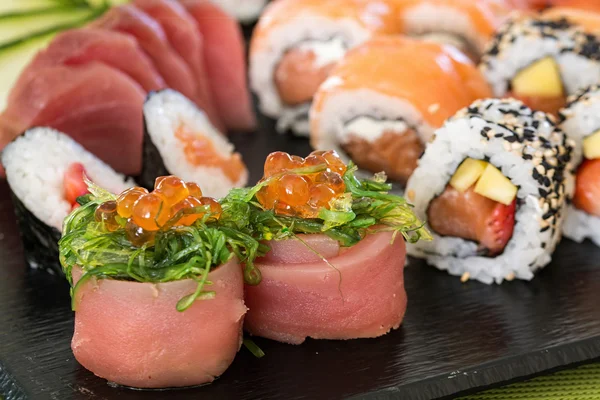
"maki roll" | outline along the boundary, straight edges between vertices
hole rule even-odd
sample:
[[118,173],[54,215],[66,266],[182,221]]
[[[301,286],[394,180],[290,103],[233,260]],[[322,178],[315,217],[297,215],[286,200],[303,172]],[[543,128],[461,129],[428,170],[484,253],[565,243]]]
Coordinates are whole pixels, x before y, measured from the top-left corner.
[[65,220],[63,236],[59,243],[61,264],[72,287],[72,305],[75,312],[75,327],[72,343],[72,350],[78,362],[98,376],[118,384],[139,388],[161,388],[197,385],[211,382],[229,367],[242,343],[242,325],[246,309],[243,299],[243,277],[240,261],[251,265],[259,244],[241,231],[219,228],[218,222],[223,216],[222,209],[216,200],[204,196],[199,186],[172,176],[158,178],[153,192],[136,187],[115,196],[94,185],[90,186],[90,194]]
[[373,179],[359,180],[354,175],[357,167],[345,165],[333,151],[311,153],[306,159],[280,152],[272,153],[266,160],[264,177],[256,187],[233,192],[222,201],[224,209],[241,201],[250,206],[248,214],[254,237],[270,247],[270,251],[255,262],[262,278],[257,285],[246,285],[245,298],[249,310],[244,326],[251,334],[293,344],[300,344],[308,337],[319,339],[345,339],[378,337],[400,326],[406,309],[406,293],[404,287],[405,239],[413,241],[430,237],[403,198],[387,193],[391,188],[381,173]]
[[598,35],[600,28],[600,13],[596,12],[591,12],[586,10],[575,8],[557,7],[555,8],[551,8],[547,10],[542,14],[544,18],[558,20],[566,20],[571,23],[579,25],[586,32]]
[[559,109],[565,105],[567,96],[600,80],[600,43],[597,37],[584,31],[579,25],[563,18],[557,20],[550,17],[539,16],[517,18],[504,25],[491,42],[482,59],[481,68],[486,78],[491,83],[495,97],[516,97],[533,109],[543,111],[557,115]]
[[333,149],[355,161],[358,166],[374,173],[382,170],[392,179],[404,185],[414,169],[426,143],[432,138],[434,130],[440,127],[443,121],[478,98],[491,96],[491,91],[481,73],[464,54],[452,47],[407,38],[390,36],[374,38],[351,50],[341,62],[335,67],[327,81],[321,86],[315,96],[310,114],[312,147],[319,150]]
[[482,54],[487,43],[498,27],[502,24],[513,5],[503,0],[498,1],[480,0],[399,0],[399,14],[403,33],[412,36],[422,39],[452,45],[469,55],[474,60],[478,60]]
[[214,197],[224,197],[231,188],[244,186],[247,181],[248,173],[239,153],[234,152],[233,146],[211,123],[204,112],[199,109],[192,102],[176,91],[168,89],[149,94],[143,109],[145,128],[142,174],[139,181],[145,188],[152,188],[156,177],[165,175],[174,174],[188,181],[196,182],[202,186],[205,194]]
[[574,196],[568,208],[563,229],[564,236],[581,243],[585,238],[590,238],[596,245],[600,246],[600,204],[598,197],[600,190],[600,91],[599,85],[594,85],[571,97],[567,106],[560,111],[561,127],[570,138],[574,140],[576,147],[573,164],[576,180]]
[[277,120],[277,129],[282,132],[291,129],[295,134],[305,135],[309,134],[308,113],[313,95],[338,61],[342,59],[347,50],[363,42],[375,34],[399,33],[399,23],[395,11],[395,0],[386,0],[375,3],[368,0],[280,0],[270,4],[262,15],[253,33],[250,49],[249,62],[250,86],[258,97],[260,110],[266,115]]
[[462,276],[463,280],[474,279],[488,284],[516,278],[530,280],[535,272],[550,262],[552,254],[560,238],[566,199],[571,189],[569,172],[573,145],[545,113],[532,111],[519,101],[489,99],[476,102],[460,111],[437,131],[434,141],[428,146],[407,186],[407,197],[414,205],[415,214],[426,220],[434,239],[430,242],[418,242],[408,247],[408,254],[425,259],[431,264],[454,275]]
[[133,185],[132,181],[117,173],[110,167],[85,149],[68,136],[49,128],[32,128],[9,143],[2,152],[2,162],[10,188],[24,248],[25,257],[30,267],[43,269],[53,274],[63,274],[59,262],[57,243],[60,238],[63,221],[72,209],[79,206],[78,197],[87,194],[87,186],[84,181],[85,177],[117,193]]

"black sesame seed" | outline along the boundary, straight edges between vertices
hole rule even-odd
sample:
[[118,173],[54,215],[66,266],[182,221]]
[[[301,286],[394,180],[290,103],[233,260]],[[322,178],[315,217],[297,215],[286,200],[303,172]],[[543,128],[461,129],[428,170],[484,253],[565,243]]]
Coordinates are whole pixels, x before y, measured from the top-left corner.
[[547,197],[549,192],[542,188],[539,188],[538,191],[539,191],[539,195],[543,198],[546,198]]

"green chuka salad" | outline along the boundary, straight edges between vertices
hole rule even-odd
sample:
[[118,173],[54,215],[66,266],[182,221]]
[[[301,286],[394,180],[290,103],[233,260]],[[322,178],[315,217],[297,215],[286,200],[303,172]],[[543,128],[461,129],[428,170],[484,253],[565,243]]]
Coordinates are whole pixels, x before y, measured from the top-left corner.
[[[389,231],[400,234],[408,241],[431,240],[431,236],[404,198],[389,193],[392,187],[383,174],[377,174],[371,179],[356,178],[357,169],[353,164],[345,165],[334,152],[312,152],[306,159],[280,152],[272,153],[267,159],[264,178],[254,187],[232,190],[219,202],[203,196],[197,185],[172,176],[158,178],[153,193],[141,188],[132,188],[116,196],[88,182],[90,193],[78,199],[79,206],[66,218],[59,246],[61,263],[74,293],[81,284],[91,277],[158,283],[191,278],[197,282],[197,290],[178,301],[177,309],[184,312],[195,300],[213,298],[215,293],[210,290],[209,272],[236,256],[243,265],[245,283],[253,285],[260,284],[261,274],[254,261],[268,252],[268,241],[293,238],[302,233],[322,233],[336,240],[345,248],[354,245],[370,233]],[[74,267],[82,268],[82,277],[74,287],[71,274]]]

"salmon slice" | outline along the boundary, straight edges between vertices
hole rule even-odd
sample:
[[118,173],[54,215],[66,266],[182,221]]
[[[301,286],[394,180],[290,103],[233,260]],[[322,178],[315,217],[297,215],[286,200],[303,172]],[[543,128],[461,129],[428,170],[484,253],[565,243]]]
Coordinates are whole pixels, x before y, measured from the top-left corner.
[[[207,279],[213,283],[205,288],[217,293],[212,300],[197,300],[191,307],[181,313],[176,310],[176,304],[183,297],[194,292],[196,288],[196,282],[190,279],[157,284],[92,278],[80,286],[75,294],[75,330],[71,345],[75,357],[80,364],[98,376],[121,385],[142,388],[159,388],[189,386],[211,382],[229,367],[241,345],[242,325],[246,310],[243,299],[243,284],[242,269],[235,258],[211,272]],[[81,270],[73,269],[73,280],[77,283],[81,275]]]
[[19,80],[30,79],[39,69],[59,65],[78,65],[93,62],[100,62],[120,70],[137,82],[145,91],[159,90],[166,87],[164,80],[156,70],[152,62],[138,45],[136,39],[131,35],[99,29],[89,28],[85,29],[74,29],[66,31],[56,36],[47,48],[37,55],[21,76]]
[[403,270],[406,255],[404,241],[399,237],[391,244],[392,235],[389,231],[369,235],[355,246],[334,254],[338,243],[323,235],[301,236],[325,255],[330,264],[323,261],[301,242],[294,239],[268,242],[274,253],[256,264],[262,274],[262,282],[256,286],[246,285],[245,293],[246,303],[249,308],[245,327],[252,334],[287,343],[300,344],[308,337],[319,339],[344,339],[377,337],[399,327],[403,319],[407,301],[404,287]]
[[473,187],[461,193],[448,185],[442,194],[432,201],[427,212],[428,222],[431,228],[440,235],[458,237],[469,240],[477,241],[486,252],[491,256],[501,253],[512,236],[515,223],[516,198],[509,207],[474,192]]
[[83,164],[77,162],[70,165],[65,171],[64,176],[65,199],[74,207],[77,203],[77,198],[88,193],[88,189],[84,180],[85,170]]
[[180,3],[174,0],[136,0],[133,4],[156,20],[162,27],[170,44],[173,48],[186,63],[194,75],[197,86],[197,98],[199,106],[206,112],[212,123],[223,132],[225,128],[220,118],[213,100],[208,77],[205,67],[203,39],[196,22]]
[[114,7],[90,25],[94,27],[127,33],[135,37],[141,47],[149,56],[158,72],[162,76],[168,87],[178,91],[194,101],[202,108],[201,102],[197,98],[196,81],[192,72],[186,63],[171,46],[164,31],[159,23],[143,11],[132,5],[123,5],[118,7]]
[[48,126],[63,132],[72,137],[84,147],[120,172],[131,175],[137,175],[141,169],[141,153],[143,133],[142,108],[146,93],[139,85],[123,73],[111,67],[98,63],[92,63],[79,66],[58,66],[41,69],[33,78],[14,86],[9,96],[8,107],[0,117],[5,122],[0,133],[0,149],[20,133],[33,126]]
[[197,22],[204,41],[204,59],[209,79],[212,95],[221,119],[229,130],[248,131],[254,129],[256,125],[256,120],[251,103],[247,80],[244,39],[239,24],[220,8],[207,0],[183,0],[182,3]]
[[573,201],[575,207],[595,216],[600,216],[600,159],[593,160],[586,160],[582,163],[577,172],[575,193]]

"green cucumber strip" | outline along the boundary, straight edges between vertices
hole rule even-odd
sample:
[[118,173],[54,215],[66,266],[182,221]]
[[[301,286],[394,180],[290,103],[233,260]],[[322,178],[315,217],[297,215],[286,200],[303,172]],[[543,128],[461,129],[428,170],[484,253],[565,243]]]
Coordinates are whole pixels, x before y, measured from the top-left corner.
[[10,45],[18,43],[51,31],[57,31],[61,27],[69,27],[74,26],[81,21],[86,20],[95,14],[95,10],[83,8],[74,8],[69,10],[62,9],[42,14],[32,15],[16,16],[0,20],[0,50]]
[[66,3],[62,1],[50,0],[0,0],[0,14],[26,12],[24,11],[39,9],[44,8],[55,7]]

